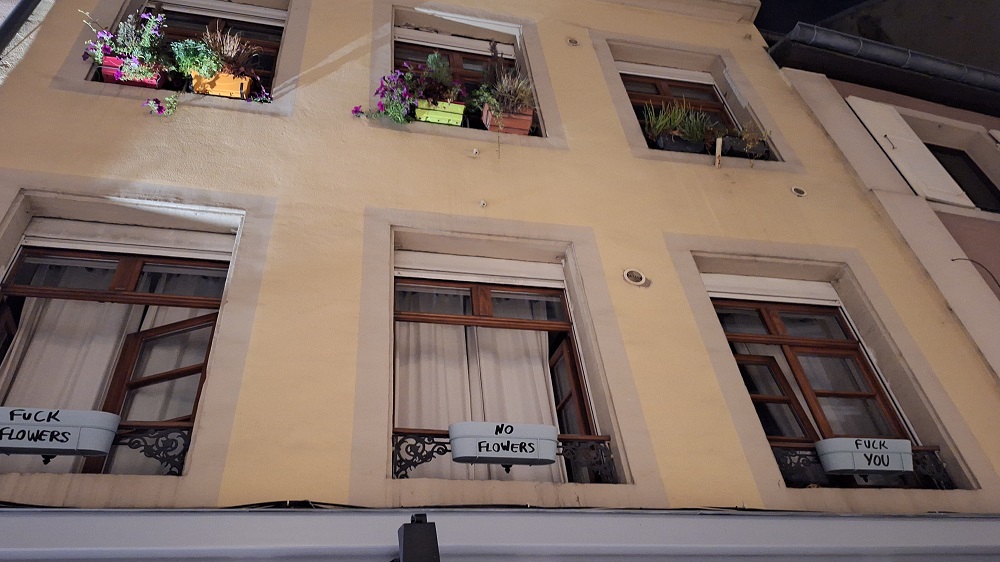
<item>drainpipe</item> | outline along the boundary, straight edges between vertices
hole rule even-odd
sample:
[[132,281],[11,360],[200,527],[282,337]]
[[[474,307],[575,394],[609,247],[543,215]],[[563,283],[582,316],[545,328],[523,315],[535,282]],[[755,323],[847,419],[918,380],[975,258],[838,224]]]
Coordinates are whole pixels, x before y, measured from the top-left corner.
[[1000,74],[986,70],[960,64],[907,49],[800,22],[780,41],[768,50],[772,53],[786,40],[813,46],[864,60],[878,63],[927,75],[946,79],[995,92],[1000,93]]
[[5,51],[18,32],[41,1],[39,0],[20,0],[11,11],[7,17],[0,24],[0,58]]

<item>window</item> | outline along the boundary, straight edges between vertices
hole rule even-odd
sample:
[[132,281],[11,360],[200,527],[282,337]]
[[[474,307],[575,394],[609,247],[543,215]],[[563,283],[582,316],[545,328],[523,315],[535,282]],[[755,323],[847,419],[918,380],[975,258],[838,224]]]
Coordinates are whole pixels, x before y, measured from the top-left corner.
[[[542,274],[531,278],[501,278],[479,272],[454,275],[414,268],[397,268],[395,284],[395,377],[394,434],[446,435],[449,424],[461,421],[481,421],[557,425],[562,443],[605,443],[609,438],[598,435],[575,342],[570,312],[558,264],[531,264]],[[509,472],[498,466],[456,464],[446,456],[414,468],[406,477],[588,482],[615,481],[564,454],[564,462],[546,466],[517,466]],[[525,263],[493,259],[430,255],[434,258],[461,264],[466,271],[474,271],[480,266],[500,270]],[[398,263],[407,263],[414,253],[398,252]]]
[[967,152],[957,149],[930,144],[926,144],[927,148],[973,203],[979,209],[995,212],[1000,212],[1000,191],[997,187],[970,156]]
[[[121,415],[118,437],[107,457],[61,456],[44,463],[38,456],[16,455],[0,457],[0,472],[75,472],[133,474],[180,474],[190,439],[228,269],[228,260],[177,257],[181,250],[143,246],[154,255],[99,250],[93,251],[31,245],[21,247],[0,288],[0,312],[3,360],[0,364],[0,394],[3,406],[101,410]],[[30,233],[65,231],[82,223],[48,219],[33,219],[25,236],[26,243],[43,238]],[[231,253],[232,235],[201,233],[198,253],[207,254],[220,244]],[[116,227],[118,232],[153,231],[142,227]]]
[[[414,10],[398,8],[394,11],[393,42],[393,67],[402,70],[404,62],[416,65],[425,63],[429,54],[436,52],[448,57],[453,80],[462,83],[466,91],[470,95],[486,81],[492,60],[492,53],[494,48],[504,70],[518,69],[523,74],[530,77],[530,67],[522,47],[521,29],[519,25],[495,22],[425,9]],[[481,111],[467,107],[462,123],[463,127],[486,130]],[[535,136],[544,136],[537,110],[532,118],[528,134]]]
[[[671,151],[714,153],[714,138],[723,138],[722,155],[756,159],[771,159],[772,153],[769,138],[741,95],[731,83],[725,66],[715,57],[676,53],[631,45],[610,44],[616,68],[632,109],[643,132],[648,147]],[[684,108],[685,118],[659,133],[647,129],[648,111],[662,112],[677,107]],[[686,66],[679,67],[650,64],[665,58]]]
[[[269,93],[272,89],[287,13],[288,1],[266,2],[250,0],[225,1],[219,0],[134,0],[125,3],[121,18],[140,10],[153,13],[162,13],[166,16],[165,45],[187,39],[199,39],[207,31],[237,34],[251,45],[260,49],[252,59],[251,66],[259,79],[260,85]],[[172,72],[170,79],[163,85],[165,89],[181,91],[186,88],[187,77]],[[99,72],[94,75],[95,80],[101,79]]]
[[[712,302],[757,415],[789,487],[827,486],[848,487],[955,487],[945,473],[936,480],[920,472],[898,476],[840,476],[824,474],[815,456],[814,443],[821,439],[840,437],[873,437],[911,439],[908,428],[885,389],[861,342],[839,306],[821,306],[788,302],[766,302],[715,297]],[[926,458],[935,463],[937,447],[921,447],[914,443],[914,459]],[[822,293],[829,293],[829,285],[818,284]]]

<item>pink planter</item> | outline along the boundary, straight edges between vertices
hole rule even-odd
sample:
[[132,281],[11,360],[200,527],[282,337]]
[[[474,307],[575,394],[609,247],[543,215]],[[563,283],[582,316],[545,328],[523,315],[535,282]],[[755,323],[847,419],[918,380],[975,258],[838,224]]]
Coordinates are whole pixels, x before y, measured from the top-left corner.
[[110,56],[104,56],[102,61],[101,70],[104,81],[147,88],[158,89],[164,81],[165,77],[163,73],[158,73],[150,78],[135,80],[124,80],[116,79],[115,75],[124,62],[121,58]]

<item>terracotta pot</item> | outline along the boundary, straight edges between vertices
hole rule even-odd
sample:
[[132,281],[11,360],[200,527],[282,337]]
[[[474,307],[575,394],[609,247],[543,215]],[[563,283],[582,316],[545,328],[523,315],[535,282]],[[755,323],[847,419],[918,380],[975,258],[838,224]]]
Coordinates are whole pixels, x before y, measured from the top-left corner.
[[461,125],[465,109],[465,104],[456,102],[438,102],[434,104],[427,100],[419,100],[416,112],[416,116],[417,120],[427,122],[450,125]]
[[207,78],[200,75],[195,71],[191,70],[192,82],[192,88],[195,93],[245,99],[248,95],[252,80],[250,76],[238,77],[229,73],[219,73],[211,78]]
[[522,135],[528,135],[532,125],[534,113],[534,109],[532,108],[520,113],[513,113],[499,112],[499,117],[496,111],[488,104],[485,104],[483,108],[482,117],[483,124],[491,131],[497,130],[504,133]]
[[105,82],[109,82],[154,89],[158,89],[164,81],[165,77],[165,73],[159,72],[150,78],[135,80],[124,80],[116,79],[115,75],[123,63],[123,59],[113,56],[104,56],[100,67],[103,78]]

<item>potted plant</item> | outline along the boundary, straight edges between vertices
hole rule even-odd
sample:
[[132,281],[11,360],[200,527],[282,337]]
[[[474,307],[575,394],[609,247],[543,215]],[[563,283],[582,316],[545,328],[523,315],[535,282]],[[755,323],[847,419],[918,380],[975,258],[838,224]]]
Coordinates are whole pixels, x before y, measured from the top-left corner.
[[161,49],[165,16],[161,14],[156,15],[140,11],[128,16],[118,24],[116,33],[102,27],[85,12],[85,23],[96,35],[95,40],[87,41],[83,60],[93,59],[101,68],[102,77],[105,81],[150,88],[158,88],[165,78],[168,68],[162,57]]
[[762,131],[753,124],[746,124],[742,129],[730,132],[724,137],[722,150],[724,155],[752,159],[767,159],[769,155],[768,134]]
[[463,85],[452,80],[449,59],[437,52],[429,54],[425,63],[419,66],[416,80],[417,90],[417,106],[415,112],[416,120],[451,125],[460,125],[465,111],[465,105],[460,99],[465,94]]
[[[202,39],[205,49],[212,54],[219,63],[218,70],[213,66],[202,68],[188,68],[192,78],[192,89],[195,93],[208,94],[233,98],[248,98],[253,83],[257,78],[252,65],[255,57],[261,52],[260,46],[248,44],[238,33],[215,31],[206,31]],[[215,73],[208,73],[213,69]]]
[[170,47],[174,57],[174,66],[177,72],[185,76],[189,81],[193,82],[195,76],[204,77],[215,77],[222,69],[222,60],[220,56],[203,42],[189,39],[172,43]]
[[450,68],[447,58],[435,52],[428,56],[426,64],[420,64],[415,70],[409,62],[403,64],[404,70],[396,70],[382,78],[375,94],[378,98],[376,108],[364,111],[361,106],[355,106],[352,111],[352,115],[359,117],[387,118],[397,123],[405,124],[415,119],[423,121],[460,126],[466,105],[458,100],[464,95],[464,89],[461,84],[451,81]]
[[661,150],[695,153],[704,153],[708,142],[713,140],[717,134],[715,121],[706,113],[690,109],[685,102],[672,101],[668,104],[662,104],[659,109],[648,102],[643,108],[643,131],[651,143]]
[[483,124],[491,131],[498,130],[505,133],[527,135],[531,129],[535,110],[534,105],[535,100],[531,80],[522,74],[518,68],[499,71],[491,82],[483,85],[473,94],[471,102],[474,107],[481,108]]

